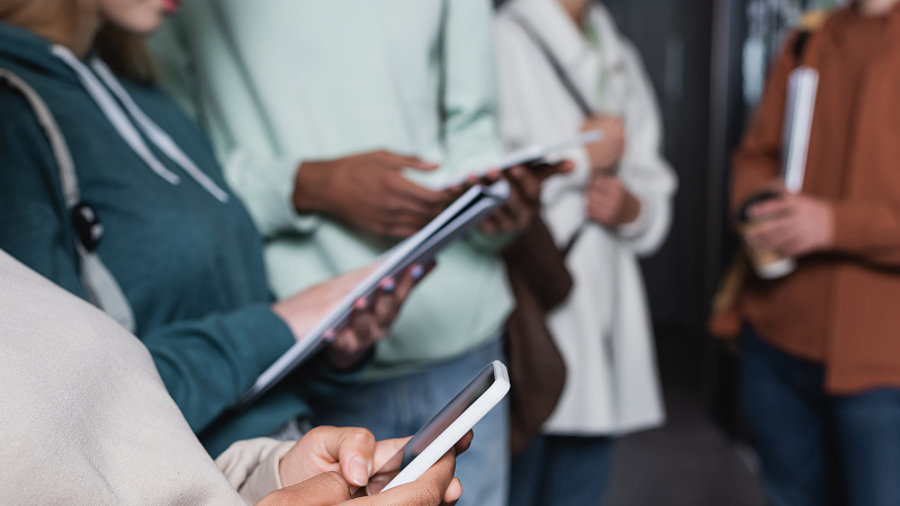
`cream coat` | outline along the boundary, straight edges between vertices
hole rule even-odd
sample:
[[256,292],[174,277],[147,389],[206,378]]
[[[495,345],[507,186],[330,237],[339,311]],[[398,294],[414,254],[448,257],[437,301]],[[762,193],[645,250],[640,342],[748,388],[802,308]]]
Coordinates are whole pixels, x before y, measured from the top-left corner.
[[97,309],[47,281],[0,250],[0,384],[3,388],[0,403],[0,504],[172,505],[237,505],[253,503],[280,486],[277,464],[293,444],[264,439],[236,442],[213,463],[168,394],[148,352],[141,342]]
[[[560,402],[543,429],[550,434],[599,435],[619,434],[656,426],[664,421],[650,321],[637,256],[651,254],[663,243],[671,223],[671,199],[678,183],[670,167],[660,155],[661,137],[660,116],[653,92],[636,51],[618,32],[606,10],[598,5],[591,8],[589,20],[601,40],[600,52],[590,45],[555,0],[511,0],[501,11],[497,23],[501,94],[501,128],[507,148],[512,149],[536,143],[548,143],[572,138],[579,130],[583,117],[540,51],[515,20],[518,15],[534,27],[568,71],[573,80],[597,111],[623,116],[627,127],[627,149],[619,170],[625,184],[642,201],[642,214],[636,222],[613,232],[597,224],[588,225],[566,261],[576,283],[565,305],[551,314],[548,322],[567,365],[567,381]],[[559,245],[564,247],[586,218],[585,186],[590,175],[586,151],[576,150],[565,154],[578,165],[574,173],[549,180],[543,193],[544,216]]]

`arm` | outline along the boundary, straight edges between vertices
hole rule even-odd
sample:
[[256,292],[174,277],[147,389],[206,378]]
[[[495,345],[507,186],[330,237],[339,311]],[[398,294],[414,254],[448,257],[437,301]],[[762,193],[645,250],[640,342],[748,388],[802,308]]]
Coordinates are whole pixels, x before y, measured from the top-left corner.
[[[212,137],[229,183],[241,197],[262,234],[271,237],[288,232],[313,233],[326,218],[335,219],[378,235],[405,237],[417,231],[443,208],[447,196],[412,183],[402,175],[407,168],[429,173],[437,167],[418,159],[384,151],[363,153],[332,160],[302,160],[284,155],[283,143],[261,104],[254,85],[216,15],[217,7],[184,12],[178,23],[154,37],[153,44],[161,76],[169,91],[204,124]],[[214,40],[217,62],[215,75],[197,76],[190,45],[197,36],[187,29],[203,30],[204,44]],[[228,105],[216,104],[218,90],[204,90],[211,79],[216,79],[216,86],[227,92]],[[238,139],[229,127],[237,121],[249,124]],[[210,16],[190,18],[201,14]]]
[[167,389],[194,431],[199,433],[237,400],[254,382],[260,373],[282,355],[295,341],[287,325],[273,313],[268,304],[262,303],[224,314],[211,315],[199,320],[180,322],[153,329],[139,336],[151,354]]
[[[224,315],[211,315],[201,320],[179,323],[160,328],[143,337],[170,392],[194,430],[200,432],[252,385],[260,373],[295,343],[295,336],[306,336],[331,309],[371,272],[372,266],[355,270],[309,288],[270,307],[265,303],[249,306]],[[386,336],[402,305],[416,284],[428,273],[429,268],[411,268],[397,277],[383,280],[380,288],[366,304],[357,306],[350,317],[348,326],[337,332],[325,355],[328,360],[313,360],[305,364],[286,381],[297,395],[307,398],[314,396],[330,397],[355,380],[360,367],[365,365],[375,342]]]
[[[781,201],[757,206],[753,212],[765,213],[773,210],[783,212],[789,216],[784,220],[772,220],[769,225],[770,231],[760,230],[757,235],[765,239],[763,246],[785,243],[790,247],[776,249],[790,256],[802,256],[817,251],[831,251],[843,254],[877,266],[894,267],[900,265],[900,204],[894,199],[847,199],[836,202],[826,202],[811,196],[802,195],[788,196]],[[790,49],[795,45],[792,38],[786,42],[784,51],[774,66],[761,102],[734,160],[732,191],[732,209],[737,210],[749,196],[771,184],[780,175],[781,135],[787,91],[787,79],[796,63]],[[819,241],[808,238],[811,228],[822,229]],[[790,230],[802,230],[800,240],[790,241]],[[809,227],[810,219],[818,223],[818,227]],[[779,240],[777,236],[786,236],[786,240]],[[789,230],[783,234],[779,229]]]
[[896,199],[886,197],[869,199],[857,198],[831,202],[809,195],[784,193],[779,198],[757,204],[749,210],[750,216],[766,216],[765,220],[746,234],[746,240],[756,249],[775,251],[784,256],[797,258],[820,252],[835,252],[862,263],[878,267],[894,268],[900,265],[900,212]]
[[[149,349],[169,391],[195,431],[206,425],[248,388],[259,373],[293,343],[292,333],[265,304],[228,314],[211,316],[203,320],[176,324],[154,329],[140,337]],[[0,95],[0,108],[5,112],[0,126],[0,247],[52,281],[82,298],[87,296],[81,280],[79,259],[74,247],[74,233],[61,195],[58,169],[42,130],[27,105],[17,97]]]
[[648,255],[659,249],[666,237],[672,221],[671,200],[677,186],[677,179],[672,169],[662,156],[662,123],[657,102],[649,78],[646,74],[638,54],[629,44],[625,43],[624,47],[627,70],[632,91],[625,105],[625,121],[627,144],[625,154],[620,164],[621,178],[625,185],[640,202],[640,214],[634,222],[621,226],[618,231],[621,238],[639,255]]
[[900,267],[900,203],[896,200],[870,200],[854,199],[835,203],[832,207],[834,219],[834,237],[833,250],[845,254],[855,257],[877,266],[892,267]]
[[791,49],[795,46],[794,37],[790,37],[784,45],[782,52],[773,65],[762,98],[746,131],[740,145],[733,158],[730,202],[732,210],[736,212],[750,196],[766,187],[780,176],[781,142],[787,91],[787,78],[796,64]]

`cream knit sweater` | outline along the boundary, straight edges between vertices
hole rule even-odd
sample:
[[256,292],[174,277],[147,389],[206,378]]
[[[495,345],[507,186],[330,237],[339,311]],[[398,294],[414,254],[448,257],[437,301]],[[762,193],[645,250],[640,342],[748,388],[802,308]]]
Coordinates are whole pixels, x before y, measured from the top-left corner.
[[136,504],[240,504],[257,501],[265,494],[279,487],[277,463],[291,445],[263,439],[236,443],[214,463],[197,440],[164,387],[148,352],[137,339],[89,304],[73,297],[0,251],[0,505],[51,504],[129,505]]

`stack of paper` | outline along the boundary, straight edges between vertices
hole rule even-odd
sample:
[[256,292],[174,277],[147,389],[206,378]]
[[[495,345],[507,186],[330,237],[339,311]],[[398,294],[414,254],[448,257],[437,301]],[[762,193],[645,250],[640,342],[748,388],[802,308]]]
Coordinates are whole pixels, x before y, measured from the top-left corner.
[[525,166],[546,161],[549,157],[555,153],[563,152],[568,149],[577,148],[590,144],[601,141],[605,135],[602,130],[596,129],[581,133],[577,137],[554,144],[532,146],[507,154],[496,164],[473,172],[460,179],[454,181],[447,185],[448,188],[459,184],[463,184],[472,177],[480,178],[493,171],[504,171],[519,165]]
[[330,331],[341,329],[347,324],[356,300],[372,297],[383,279],[390,276],[397,276],[414,264],[424,265],[429,262],[443,249],[456,239],[474,228],[495,209],[506,202],[511,191],[508,181],[502,180],[489,187],[478,185],[472,187],[425,227],[384,254],[378,262],[378,266],[373,272],[339,303],[305,336],[296,343],[258,378],[253,387],[243,395],[236,406],[238,410],[249,406],[311,356],[318,352],[326,342],[325,336]]

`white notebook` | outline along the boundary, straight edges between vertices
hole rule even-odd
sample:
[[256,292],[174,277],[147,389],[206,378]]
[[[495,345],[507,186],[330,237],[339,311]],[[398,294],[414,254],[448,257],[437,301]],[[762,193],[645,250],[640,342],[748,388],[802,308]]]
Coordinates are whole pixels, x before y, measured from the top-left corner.
[[456,239],[473,229],[496,208],[506,202],[510,193],[509,182],[502,180],[490,186],[476,185],[467,191],[438,216],[416,234],[406,239],[382,255],[375,270],[345,297],[305,336],[296,343],[265,371],[258,378],[253,387],[241,397],[234,409],[240,410],[247,407],[257,400],[271,388],[324,346],[326,333],[330,330],[337,330],[344,327],[353,311],[354,303],[361,298],[370,298],[376,291],[381,281],[388,276],[396,276],[411,266],[417,264],[423,265],[431,261],[443,249]]
[[802,189],[804,183],[811,129],[812,128],[819,77],[817,71],[809,67],[802,66],[796,69],[789,76],[782,143],[783,148],[782,161],[782,173],[786,190],[791,193],[799,193]]

